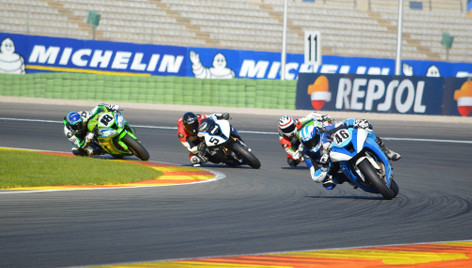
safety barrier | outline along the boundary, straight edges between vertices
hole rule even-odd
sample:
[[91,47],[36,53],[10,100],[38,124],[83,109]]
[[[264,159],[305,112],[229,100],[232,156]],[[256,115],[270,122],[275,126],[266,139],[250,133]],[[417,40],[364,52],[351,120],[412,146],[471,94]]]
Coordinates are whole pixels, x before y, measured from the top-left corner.
[[238,79],[200,79],[188,77],[164,76],[126,76],[91,74],[69,73],[35,73],[23,75],[0,74],[0,96],[7,96],[30,97],[42,98],[87,100],[142,103],[171,104],[257,108],[290,109],[295,109],[296,87],[297,81]]

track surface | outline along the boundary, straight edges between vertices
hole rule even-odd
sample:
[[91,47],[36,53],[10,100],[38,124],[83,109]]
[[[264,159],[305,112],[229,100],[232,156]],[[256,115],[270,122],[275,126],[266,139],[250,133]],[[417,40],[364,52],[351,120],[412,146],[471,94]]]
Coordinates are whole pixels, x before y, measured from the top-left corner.
[[[400,195],[392,201],[387,201],[344,184],[331,191],[324,190],[321,185],[312,182],[306,168],[288,168],[275,131],[277,121],[281,114],[265,115],[233,114],[231,121],[262,163],[261,169],[235,168],[214,165],[207,168],[226,174],[225,179],[203,184],[150,188],[15,194],[0,194],[0,267],[55,267],[78,266],[214,256],[237,255],[272,252],[459,240],[471,240],[472,206],[472,165],[472,124],[408,122],[371,120],[377,135],[385,138],[387,145],[401,153],[404,158],[394,164],[395,178],[400,188]],[[60,121],[69,110],[90,107],[76,107],[55,105],[0,103],[0,118],[40,119],[52,122],[21,121],[0,119],[0,147],[13,147],[60,151],[69,151],[70,145],[64,137]],[[124,114],[128,121],[136,127],[137,134],[151,155],[151,160],[188,165],[187,153],[176,138],[176,121],[183,111],[163,111],[125,108]],[[468,143],[400,140],[390,138],[460,140]]]

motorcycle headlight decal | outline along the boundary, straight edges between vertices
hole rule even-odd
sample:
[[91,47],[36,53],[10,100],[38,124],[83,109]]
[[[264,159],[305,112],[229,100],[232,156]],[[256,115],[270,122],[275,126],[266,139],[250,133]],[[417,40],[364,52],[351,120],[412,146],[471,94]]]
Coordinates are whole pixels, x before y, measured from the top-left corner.
[[98,136],[99,138],[103,138],[117,135],[118,133],[118,132],[112,129],[104,129],[99,131]]
[[201,122],[203,123],[199,126],[198,131],[201,132],[207,132],[208,124],[207,122]]
[[117,112],[116,114],[115,112],[115,120],[119,127],[122,128],[123,128],[124,122],[124,118],[121,114]]
[[330,157],[333,162],[337,162],[348,161],[352,158],[352,156],[344,154],[344,153],[332,151],[330,153]]

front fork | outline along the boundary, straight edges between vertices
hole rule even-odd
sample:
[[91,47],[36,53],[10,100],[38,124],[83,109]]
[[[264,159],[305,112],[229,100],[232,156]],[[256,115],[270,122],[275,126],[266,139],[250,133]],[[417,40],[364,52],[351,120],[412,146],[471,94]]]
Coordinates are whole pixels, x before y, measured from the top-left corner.
[[360,170],[358,168],[358,164],[362,161],[366,159],[367,159],[374,168],[379,176],[383,181],[389,185],[387,181],[387,171],[385,165],[379,160],[382,164],[381,166],[374,156],[370,152],[366,151],[364,155],[358,159],[357,160],[355,166],[354,164],[354,168],[359,178],[364,182],[366,182],[366,180],[364,176]]
[[129,148],[122,140],[126,134],[132,137],[133,139],[138,140],[136,136],[135,136],[133,132],[130,132],[125,129],[125,131],[124,131],[120,134],[118,139],[118,143],[124,150],[125,151],[129,152]]

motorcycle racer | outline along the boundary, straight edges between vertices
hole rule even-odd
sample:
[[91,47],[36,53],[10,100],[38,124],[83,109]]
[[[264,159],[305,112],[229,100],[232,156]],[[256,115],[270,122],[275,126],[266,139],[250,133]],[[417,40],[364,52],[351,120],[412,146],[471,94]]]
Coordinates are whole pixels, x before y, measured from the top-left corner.
[[[331,163],[329,157],[331,138],[331,134],[335,133],[339,129],[352,127],[372,130],[372,126],[366,119],[347,119],[336,124],[323,127],[318,127],[312,124],[302,128],[299,133],[299,138],[302,144],[300,151],[304,157],[305,162],[310,171],[311,178],[318,183],[322,182],[325,189],[332,190],[336,185],[345,181],[344,175],[336,170],[331,170]],[[396,161],[400,159],[401,155],[387,148],[381,139],[374,134],[373,131],[369,131],[369,136],[375,141],[390,160]]]
[[121,107],[117,104],[112,105],[106,104],[100,104],[89,111],[72,111],[67,114],[63,119],[64,127],[64,133],[66,137],[73,145],[71,150],[74,155],[79,156],[89,156],[100,155],[104,153],[101,147],[94,141],[95,135],[93,132],[89,132],[87,126],[88,121],[94,116],[99,113],[105,110],[112,111],[118,111]]
[[228,120],[230,117],[229,113],[205,115],[203,114],[196,114],[192,112],[186,112],[183,116],[179,118],[177,123],[178,127],[177,135],[179,140],[182,144],[189,152],[189,159],[193,166],[199,166],[202,164],[207,162],[208,158],[205,154],[202,146],[198,147],[202,141],[202,138],[197,136],[201,120],[213,116],[218,119],[223,119]]
[[309,122],[312,121],[312,123],[316,122],[322,126],[332,125],[332,120],[329,115],[320,114],[312,112],[306,116],[301,118],[293,119],[292,117],[285,115],[279,118],[278,128],[279,140],[281,145],[283,149],[287,154],[287,162],[290,167],[295,167],[303,160],[301,154],[298,150],[300,142],[296,135],[299,130]]

